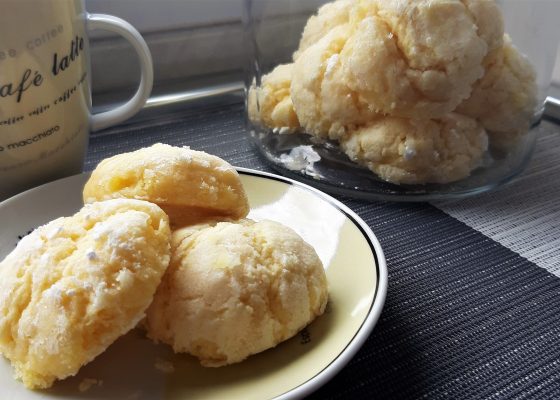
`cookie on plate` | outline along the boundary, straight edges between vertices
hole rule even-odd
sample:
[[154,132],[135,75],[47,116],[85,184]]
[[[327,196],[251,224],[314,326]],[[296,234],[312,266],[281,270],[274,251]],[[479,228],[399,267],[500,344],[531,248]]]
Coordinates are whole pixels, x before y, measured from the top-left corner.
[[15,370],[15,376],[31,389],[50,387],[55,380],[75,375],[82,366],[91,361],[119,337],[135,327],[144,316],[170,260],[170,230],[167,216],[157,205],[137,200],[117,199],[87,205],[73,216],[58,219],[38,228],[20,241],[16,248],[0,263],[0,353],[10,360]]
[[113,198],[131,198],[148,201],[157,204],[168,214],[172,227],[176,228],[214,217],[221,217],[237,219],[245,217],[249,211],[249,203],[238,174],[232,166],[221,158],[199,151],[162,144],[157,144],[133,152],[120,154],[104,160],[96,167],[84,188],[83,197],[86,203]]
[[276,222],[243,220],[238,222],[221,222],[213,226],[190,227],[173,233],[172,246],[172,261],[147,313],[146,326],[151,339],[171,345],[176,353],[188,353],[197,357],[204,366],[216,367],[239,362],[251,355],[275,346],[294,335],[324,311],[328,297],[326,276],[321,262],[313,248],[291,229]]

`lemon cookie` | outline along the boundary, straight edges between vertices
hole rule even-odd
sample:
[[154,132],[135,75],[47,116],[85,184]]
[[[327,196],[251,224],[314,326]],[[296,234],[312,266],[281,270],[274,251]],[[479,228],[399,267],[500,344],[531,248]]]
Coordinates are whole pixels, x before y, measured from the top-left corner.
[[132,198],[149,201],[158,205],[168,214],[172,227],[178,227],[215,216],[238,218],[246,216],[249,210],[248,200],[237,172],[230,164],[218,157],[199,151],[162,144],[157,144],[133,152],[121,154],[104,160],[94,170],[83,191],[84,202],[88,203],[113,198]]
[[508,36],[505,36],[503,46],[487,61],[486,72],[483,78],[475,84],[472,95],[458,107],[457,111],[478,119],[487,130],[490,138],[490,143],[500,148],[505,148],[514,143],[516,138],[528,131],[530,122],[537,103],[537,97],[536,74],[529,60],[516,49]]
[[[466,4],[458,0],[433,1],[429,0],[410,1],[385,0],[376,1],[378,9],[375,17],[367,17],[359,22],[354,34],[341,54],[350,88],[355,91],[380,112],[402,117],[425,118],[441,117],[454,110],[461,101],[469,96],[473,85],[483,74],[483,61],[495,39],[491,34],[502,36],[503,32],[498,33],[477,24],[487,20],[476,20]],[[499,19],[498,7],[487,9],[494,12],[489,18]]]
[[272,128],[278,128],[280,132],[287,133],[296,131],[300,126],[290,95],[290,89],[293,64],[283,64],[278,66],[272,71],[262,77],[261,86],[257,88],[255,85],[251,86],[248,96],[248,112],[250,120],[256,123],[261,123],[266,126]]
[[316,15],[311,16],[307,22],[302,34],[297,51],[292,56],[295,61],[301,53],[324,37],[329,31],[338,26],[348,24],[354,0],[337,0],[323,5],[318,10]]
[[467,177],[473,169],[480,165],[482,157],[488,146],[488,137],[482,126],[471,118],[452,113],[444,118],[433,120],[419,120],[391,117],[382,117],[369,125],[352,132],[341,141],[341,147],[351,160],[366,166],[384,180],[400,184],[447,183]]
[[410,118],[434,118],[446,116],[470,95],[474,83],[484,75],[483,62],[491,50],[500,46],[503,34],[503,26],[498,6],[485,0],[438,0],[403,1],[399,0],[358,0],[350,3],[338,2],[323,7],[316,17],[312,17],[304,32],[295,60],[291,92],[293,103],[300,122],[308,132],[336,139],[350,129],[363,123],[365,118],[375,113]]
[[292,230],[278,223],[269,221],[256,222],[245,220],[238,223],[225,222],[196,231],[190,228],[173,232],[172,261],[168,270],[147,313],[147,327],[149,336],[155,340],[170,344],[176,352],[185,352],[198,357],[204,366],[216,367],[238,362],[253,354],[275,346],[282,341],[291,337],[324,311],[328,296],[325,272],[315,251]]
[[304,51],[294,63],[291,88],[291,97],[300,123],[306,132],[316,136],[337,139],[344,135],[349,128],[362,124],[375,117],[377,113],[357,96],[356,92],[352,91],[345,80],[340,53],[352,32],[348,24],[338,26],[329,31],[327,35]]
[[158,206],[143,201],[118,199],[87,205],[72,217],[60,218],[40,227],[24,238],[0,264],[0,351],[14,366],[16,378],[21,379],[26,386],[33,389],[50,387],[55,380],[75,375],[82,366],[91,361],[119,337],[135,327],[142,318],[168,265],[170,257],[170,230],[167,216]]

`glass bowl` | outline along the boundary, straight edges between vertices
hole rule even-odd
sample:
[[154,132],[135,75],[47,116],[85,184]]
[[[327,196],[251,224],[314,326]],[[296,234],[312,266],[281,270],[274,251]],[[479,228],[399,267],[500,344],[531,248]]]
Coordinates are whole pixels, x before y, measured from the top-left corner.
[[556,56],[560,26],[555,19],[560,9],[560,3],[540,0],[530,2],[474,0],[467,3],[459,1],[432,2],[420,1],[340,0],[334,1],[246,0],[244,22],[248,52],[246,74],[246,121],[248,134],[256,149],[280,173],[330,192],[365,199],[405,201],[421,201],[466,197],[490,190],[509,181],[524,169],[532,155]]

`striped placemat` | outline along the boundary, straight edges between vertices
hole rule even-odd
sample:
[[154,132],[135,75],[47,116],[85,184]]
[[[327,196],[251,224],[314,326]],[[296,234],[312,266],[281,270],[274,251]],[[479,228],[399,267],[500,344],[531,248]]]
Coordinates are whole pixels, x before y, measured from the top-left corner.
[[[445,212],[430,204],[407,204],[366,202],[338,197],[360,215],[377,235],[384,250],[389,270],[389,286],[385,308],[373,333],[352,361],[334,378],[309,398],[322,400],[339,399],[559,399],[560,392],[560,279],[539,266],[552,247],[535,237],[551,219],[535,224],[527,238],[540,256],[533,262],[526,251],[512,248],[519,234],[507,235],[520,220],[529,231],[521,204],[533,215],[551,215],[555,190],[538,206],[534,204],[539,196],[545,197],[543,190],[531,196],[531,188],[536,179],[553,181],[554,174],[544,172],[540,157],[554,158],[554,151],[548,141],[558,142],[545,132],[541,140],[541,149],[528,172],[533,178],[522,177],[516,184],[497,193],[459,203],[438,204]],[[88,169],[107,156],[161,142],[177,145],[186,145],[218,155],[237,166],[272,171],[246,140],[242,103],[190,107],[178,115],[162,116],[156,121],[128,125],[92,137],[86,165]],[[524,190],[532,201],[522,199],[507,205],[507,198],[515,199]],[[472,222],[453,210],[462,210],[462,215],[486,214]],[[495,225],[494,234],[487,228]],[[555,259],[548,257],[551,265]]]
[[495,191],[459,201],[435,202],[436,206],[448,214],[459,220],[556,275],[560,277],[560,126],[546,121],[539,126],[539,137],[533,158],[527,169],[512,183]]

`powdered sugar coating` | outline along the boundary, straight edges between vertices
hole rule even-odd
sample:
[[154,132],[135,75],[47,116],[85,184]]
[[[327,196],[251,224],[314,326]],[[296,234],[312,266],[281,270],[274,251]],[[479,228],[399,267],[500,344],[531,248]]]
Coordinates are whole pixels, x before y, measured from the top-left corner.
[[475,84],[471,97],[463,102],[458,108],[458,112],[478,119],[487,130],[492,144],[500,148],[506,148],[511,145],[515,144],[515,139],[527,131],[537,103],[536,73],[529,60],[518,51],[512,43],[507,34],[504,38],[504,45],[488,57],[485,64],[486,70],[484,77]]
[[473,169],[479,165],[488,146],[488,138],[482,126],[473,119],[456,114],[451,114],[443,118],[434,120],[419,120],[389,117],[382,117],[369,125],[349,133],[341,142],[341,147],[352,160],[366,166],[386,181],[402,184],[414,184],[430,182],[437,183],[446,183],[467,177]]
[[246,216],[249,210],[248,200],[236,170],[228,163],[222,159],[204,152],[162,144],[157,144],[133,152],[120,154],[104,160],[96,167],[84,188],[83,195],[85,203],[115,198],[131,198],[149,201],[158,205],[168,214],[172,226],[176,228],[203,219],[216,216],[239,218]]
[[323,313],[328,296],[325,272],[315,251],[292,230],[278,223],[269,221],[256,222],[246,220],[236,223],[227,222],[188,228],[174,232],[172,261],[163,281],[147,314],[147,326],[149,337],[170,344],[176,352],[186,352],[198,357],[204,366],[219,366],[239,362],[252,354],[265,350],[294,335],[317,316]]
[[248,96],[248,114],[250,119],[255,123],[259,123],[269,127],[274,127],[281,128],[289,132],[294,132],[301,128],[293,106],[290,94],[290,87],[293,64],[280,64],[269,73],[263,76],[261,84],[258,88],[254,85],[251,85]]
[[157,205],[137,200],[111,200],[88,205],[72,217],[60,218],[34,230],[0,263],[0,352],[14,364],[16,377],[30,388],[47,388],[56,380],[76,374],[80,367],[100,354],[116,339],[134,327],[143,316],[169,262],[170,252],[169,242],[170,234],[168,218]]

